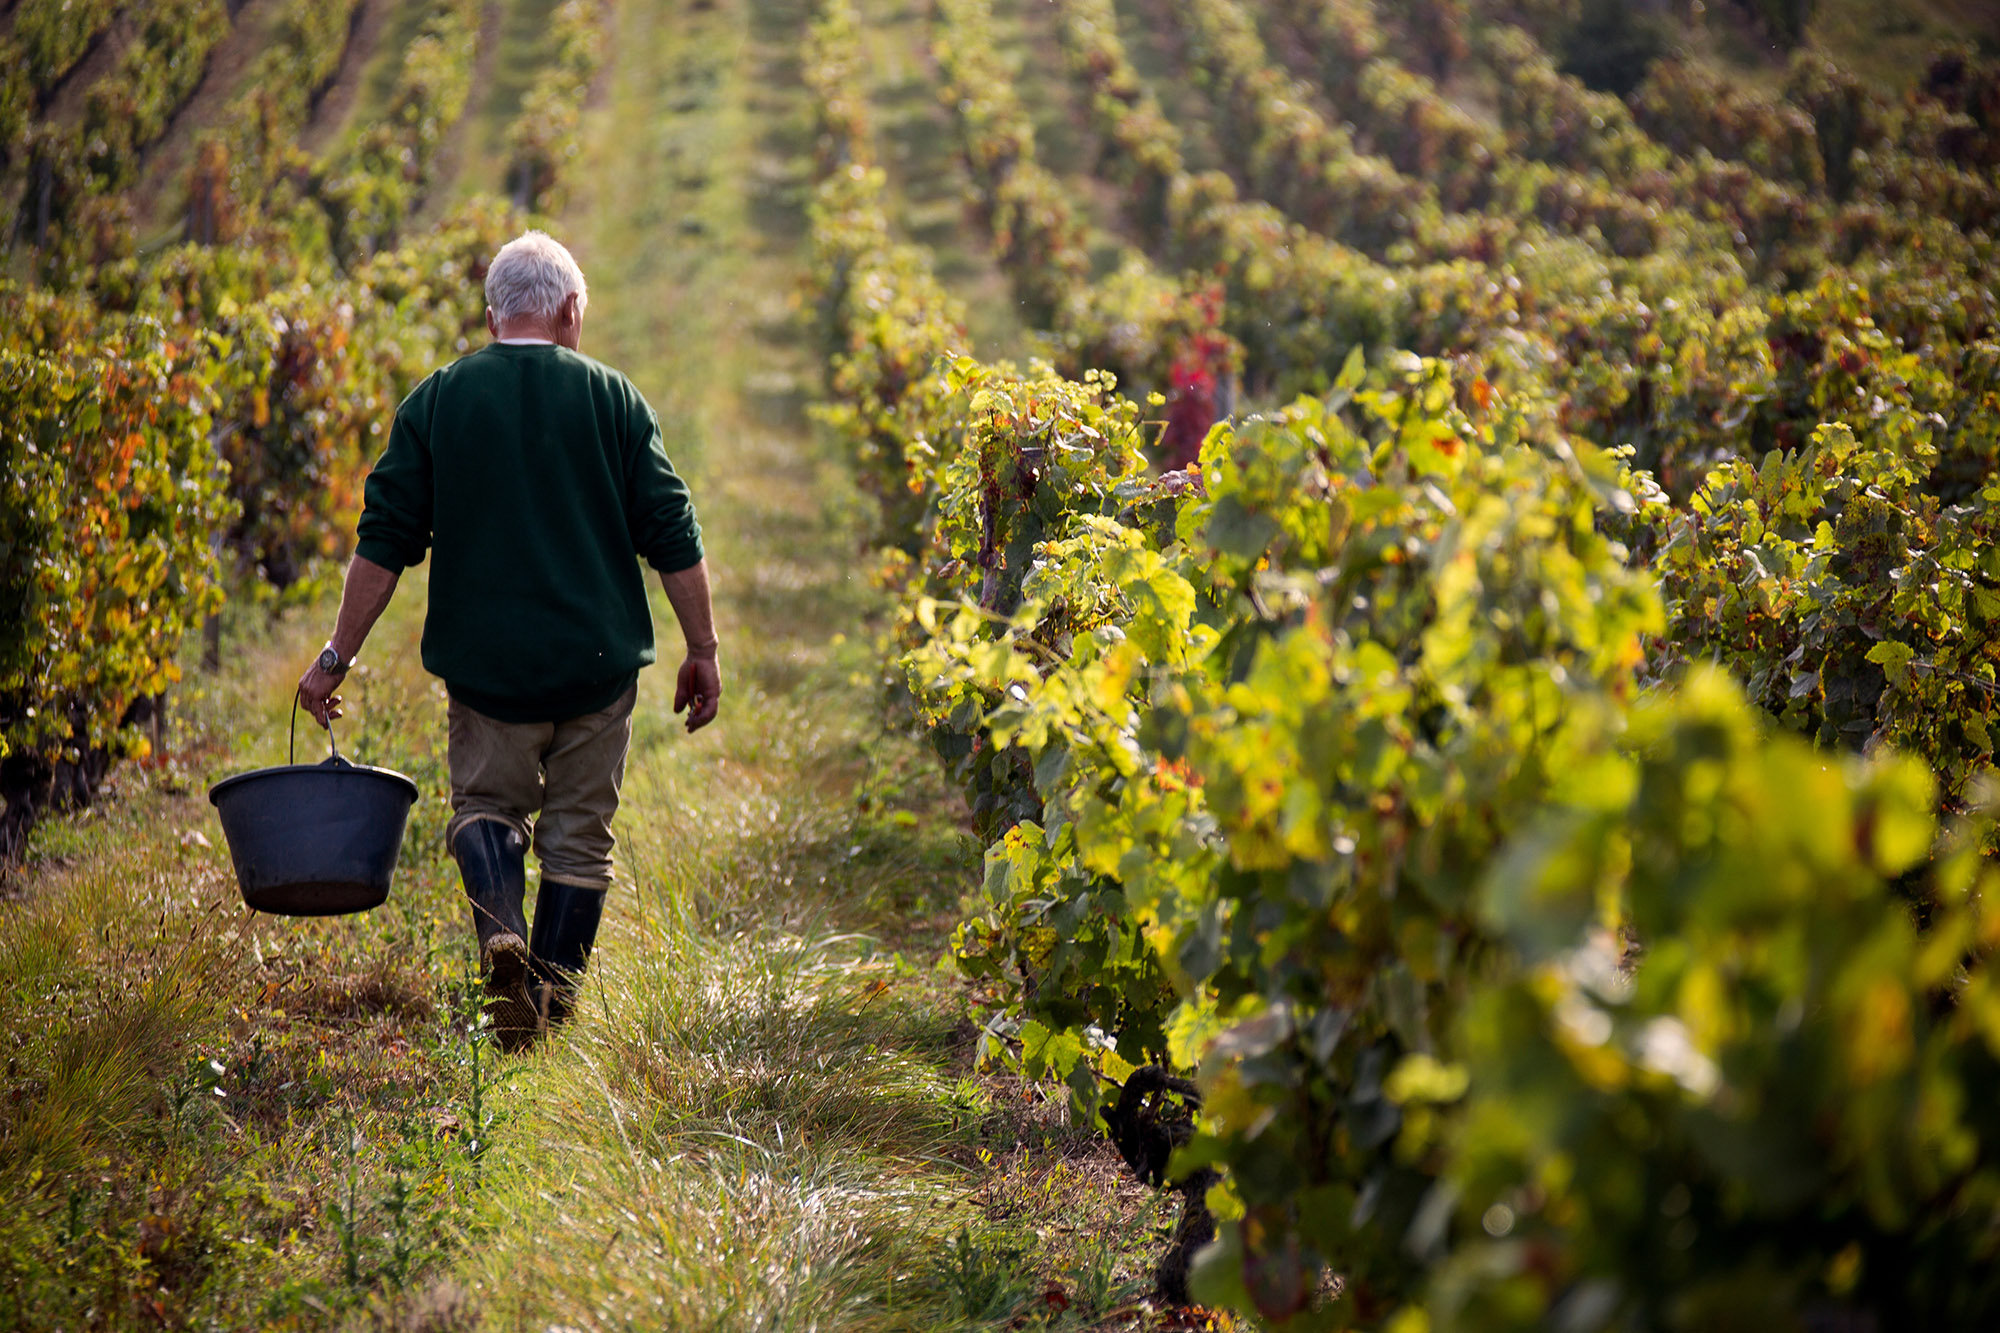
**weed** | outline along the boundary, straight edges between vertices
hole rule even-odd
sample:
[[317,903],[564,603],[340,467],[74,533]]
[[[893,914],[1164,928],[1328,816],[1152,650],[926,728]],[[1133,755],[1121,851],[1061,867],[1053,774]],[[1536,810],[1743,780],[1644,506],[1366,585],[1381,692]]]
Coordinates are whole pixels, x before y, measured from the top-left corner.
[[468,1074],[466,1112],[456,1120],[456,1137],[476,1178],[491,1145],[497,1113],[490,1101],[491,1092],[497,1081],[492,1066],[492,1054],[497,1048],[488,1029],[478,977],[469,959],[454,990],[456,1021],[441,1033],[441,1043],[447,1043],[453,1055],[461,1055]]
[[358,1174],[356,1162],[356,1137],[351,1116],[340,1125],[344,1168],[344,1199],[327,1204],[328,1216],[339,1238],[345,1279],[350,1286],[358,1286],[360,1282],[360,1248],[356,1202]]
[[1027,1308],[1035,1295],[1031,1276],[1022,1273],[1020,1249],[976,1240],[969,1229],[962,1228],[947,1244],[932,1270],[932,1279],[942,1295],[942,1303],[951,1316],[966,1322],[988,1324],[1010,1320]]
[[1097,1242],[1077,1247],[1076,1261],[1063,1272],[1075,1315],[1086,1319],[1104,1316],[1118,1309],[1128,1307],[1149,1293],[1151,1284],[1146,1278],[1131,1276],[1133,1255],[1149,1253],[1152,1242],[1139,1223],[1130,1223],[1107,1238],[1091,1238]]

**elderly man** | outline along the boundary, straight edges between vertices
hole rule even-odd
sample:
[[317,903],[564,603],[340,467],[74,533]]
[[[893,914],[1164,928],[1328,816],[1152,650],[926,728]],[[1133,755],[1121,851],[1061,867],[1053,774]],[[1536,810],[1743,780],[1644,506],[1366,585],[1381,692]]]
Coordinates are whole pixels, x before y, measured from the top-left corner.
[[[587,294],[583,276],[566,247],[533,230],[500,249],[484,280],[491,344],[428,376],[398,409],[387,448],[371,473],[333,636],[298,685],[302,702],[324,726],[339,715],[336,689],[392,595],[401,571],[434,553],[421,660],[448,688],[452,819],[446,831],[471,907],[491,1023],[504,1049],[521,1050],[570,1012],[613,874],[611,819],[618,803],[640,668],[655,660],[652,624],[637,556],[658,570],[687,644],[673,703],[691,733],[717,716],[720,682],[703,547],[688,490],[664,453],[657,417],[627,378],[578,352]],[[532,935],[524,916],[526,853],[532,844],[541,870]]]

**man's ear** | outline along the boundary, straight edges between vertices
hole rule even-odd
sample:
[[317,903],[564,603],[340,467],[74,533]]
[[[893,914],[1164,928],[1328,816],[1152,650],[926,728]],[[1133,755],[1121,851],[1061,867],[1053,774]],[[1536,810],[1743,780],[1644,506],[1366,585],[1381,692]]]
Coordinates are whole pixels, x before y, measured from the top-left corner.
[[581,298],[579,293],[571,292],[565,295],[558,317],[565,328],[580,327],[581,315]]
[[486,327],[493,338],[498,339],[500,335],[499,326],[493,309],[488,305],[485,312]]

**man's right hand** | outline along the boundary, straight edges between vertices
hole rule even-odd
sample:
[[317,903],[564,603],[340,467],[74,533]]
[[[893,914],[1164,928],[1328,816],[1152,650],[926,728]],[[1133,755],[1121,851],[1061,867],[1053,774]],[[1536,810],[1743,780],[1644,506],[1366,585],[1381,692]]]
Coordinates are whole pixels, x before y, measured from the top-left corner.
[[721,686],[718,662],[713,655],[702,657],[689,655],[678,670],[674,713],[688,712],[685,725],[688,732],[697,731],[715,718],[719,709]]
[[315,662],[301,677],[298,688],[299,705],[324,728],[328,728],[331,721],[341,717],[341,698],[335,692],[344,677],[322,671]]

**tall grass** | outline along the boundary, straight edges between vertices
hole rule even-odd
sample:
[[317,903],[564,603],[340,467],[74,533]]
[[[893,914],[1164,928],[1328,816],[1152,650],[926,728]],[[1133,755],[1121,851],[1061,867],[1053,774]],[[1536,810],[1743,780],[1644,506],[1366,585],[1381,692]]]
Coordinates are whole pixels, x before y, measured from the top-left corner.
[[[466,965],[455,885],[425,828],[435,822],[441,776],[435,755],[405,739],[393,748],[425,785],[390,907],[364,917],[304,923],[251,915],[242,907],[205,788],[223,773],[283,760],[288,689],[326,607],[238,640],[221,677],[197,677],[178,695],[166,755],[119,771],[98,808],[39,827],[0,914],[0,1000],[6,1004],[5,1072],[0,1077],[0,1327],[250,1326],[326,1319],[417,1288],[455,1241],[473,1161],[466,1132],[473,1034],[461,1002]],[[343,728],[350,751],[382,757],[386,732],[422,735],[436,706],[405,656],[386,650],[349,696],[373,704],[371,726]],[[401,609],[384,635],[384,648],[414,634],[416,619]]]

